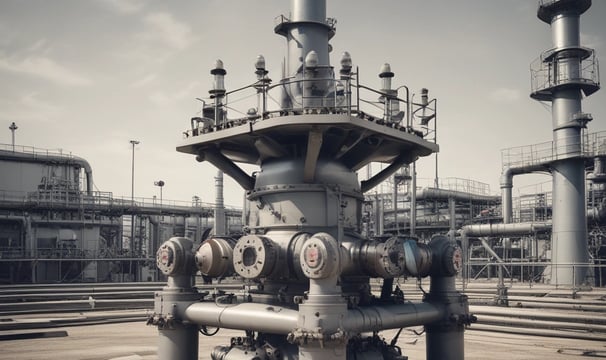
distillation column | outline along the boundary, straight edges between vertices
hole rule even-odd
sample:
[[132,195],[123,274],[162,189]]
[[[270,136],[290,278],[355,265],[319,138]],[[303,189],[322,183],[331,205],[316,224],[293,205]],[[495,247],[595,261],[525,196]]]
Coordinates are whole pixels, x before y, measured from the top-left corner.
[[588,269],[582,265],[588,263],[588,254],[585,194],[585,182],[582,134],[587,122],[592,119],[589,115],[582,112],[581,103],[583,92],[586,96],[596,91],[599,87],[585,72],[587,59],[593,60],[593,50],[580,46],[580,17],[591,5],[591,0],[562,0],[558,1],[539,1],[538,18],[551,25],[554,48],[543,53],[540,59],[539,68],[533,70],[533,87],[531,97],[540,101],[552,101],[553,149],[553,160],[551,167],[553,186],[552,278],[552,282],[559,285],[579,286],[584,280]]

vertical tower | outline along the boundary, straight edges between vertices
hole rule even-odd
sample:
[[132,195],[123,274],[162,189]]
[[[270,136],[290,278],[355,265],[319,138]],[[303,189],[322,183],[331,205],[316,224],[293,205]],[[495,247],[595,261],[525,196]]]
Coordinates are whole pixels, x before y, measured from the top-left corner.
[[586,274],[586,269],[580,264],[586,264],[588,260],[584,164],[582,142],[582,133],[591,116],[582,112],[581,105],[582,95],[588,96],[598,90],[597,69],[593,50],[580,46],[580,17],[591,5],[591,0],[540,0],[538,8],[538,18],[551,25],[554,48],[544,52],[531,68],[532,76],[532,90],[531,97],[540,101],[550,101],[552,105],[553,145],[553,160],[551,167],[553,182],[552,280],[555,284],[576,286],[582,283]]

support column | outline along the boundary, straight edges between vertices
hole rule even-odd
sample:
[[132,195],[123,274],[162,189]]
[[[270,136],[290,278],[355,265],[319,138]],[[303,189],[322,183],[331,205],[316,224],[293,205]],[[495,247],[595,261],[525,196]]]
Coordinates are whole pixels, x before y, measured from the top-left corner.
[[161,291],[155,293],[154,313],[148,320],[148,325],[157,325],[159,334],[158,355],[158,360],[197,360],[199,343],[197,324],[187,323],[183,321],[185,311],[189,305],[199,300],[200,296],[193,286],[195,269],[194,264],[194,255],[192,251],[193,242],[186,238],[175,237],[170,239],[161,246],[157,253],[157,266],[168,278],[167,286]]
[[457,291],[455,285],[455,276],[462,268],[462,257],[461,250],[456,244],[444,236],[434,236],[429,244],[432,252],[432,262],[430,274],[430,290],[423,301],[444,309],[444,316],[439,320],[425,326],[426,334],[426,360],[464,360],[464,327],[475,321],[475,317],[469,314],[468,300],[467,296]]

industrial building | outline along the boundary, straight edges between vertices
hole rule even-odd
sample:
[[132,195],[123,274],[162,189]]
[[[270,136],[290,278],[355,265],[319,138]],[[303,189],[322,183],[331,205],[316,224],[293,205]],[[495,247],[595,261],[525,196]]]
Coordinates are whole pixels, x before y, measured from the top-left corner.
[[[213,228],[216,209],[215,204],[203,203],[195,199],[190,202],[179,202],[163,199],[117,197],[109,192],[96,191],[94,187],[92,166],[84,159],[61,151],[7,144],[0,147],[0,168],[2,172],[0,179],[0,282],[10,284],[25,283],[157,281],[160,277],[155,264],[155,253],[160,243],[173,236],[187,236],[198,241]],[[218,209],[227,220],[223,222],[223,232],[240,230],[241,210],[222,206]]]

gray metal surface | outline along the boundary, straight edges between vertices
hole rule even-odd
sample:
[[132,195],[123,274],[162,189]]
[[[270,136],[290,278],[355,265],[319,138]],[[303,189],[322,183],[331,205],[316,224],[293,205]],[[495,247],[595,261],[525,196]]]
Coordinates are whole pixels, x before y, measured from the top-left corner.
[[[565,84],[546,89],[551,93],[553,136],[555,155],[557,159],[551,165],[553,184],[552,272],[552,281],[556,284],[578,286],[584,282],[587,271],[583,265],[587,264],[589,259],[587,236],[585,193],[585,169],[584,160],[573,154],[581,154],[581,134],[586,122],[576,120],[582,113],[581,103],[583,87],[573,83]],[[581,73],[580,68],[582,59],[586,56],[587,51],[580,47],[580,15],[590,7],[591,1],[580,1],[573,1],[545,3],[540,4],[538,14],[540,19],[551,24],[553,48],[545,58],[544,62],[554,61],[554,77],[564,79],[578,79]]]

